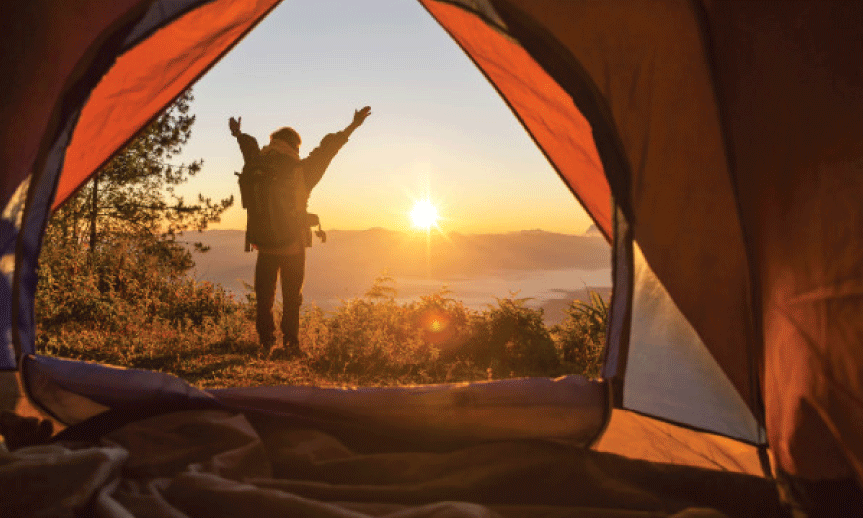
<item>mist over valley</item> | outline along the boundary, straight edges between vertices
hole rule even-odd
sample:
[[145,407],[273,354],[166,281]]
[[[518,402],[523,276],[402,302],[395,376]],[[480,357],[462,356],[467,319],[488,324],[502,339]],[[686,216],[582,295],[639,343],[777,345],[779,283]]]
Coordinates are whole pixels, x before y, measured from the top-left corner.
[[[573,299],[588,300],[588,289],[597,289],[608,301],[611,281],[609,244],[600,236],[590,232],[581,236],[533,230],[495,234],[477,234],[405,232],[375,228],[366,230],[329,230],[324,244],[317,237],[307,252],[304,304],[315,304],[325,310],[332,310],[344,300],[361,296],[371,287],[375,279],[384,274],[393,278],[398,292],[397,300],[405,301],[438,291],[446,285],[452,296],[474,309],[481,309],[495,302],[495,298],[512,296],[530,298],[527,306],[543,308],[546,321],[554,324],[563,318],[563,311]],[[244,232],[240,230],[211,230],[200,233],[187,233],[177,239],[189,244],[199,241],[210,249],[205,253],[193,252],[196,267],[192,274],[199,280],[220,284],[236,296],[245,296],[253,282],[256,252],[244,253]]]

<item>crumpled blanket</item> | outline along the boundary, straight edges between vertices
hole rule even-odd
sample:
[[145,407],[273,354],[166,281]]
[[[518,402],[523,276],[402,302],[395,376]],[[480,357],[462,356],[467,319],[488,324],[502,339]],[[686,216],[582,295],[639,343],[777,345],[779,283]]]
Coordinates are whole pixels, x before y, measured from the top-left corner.
[[53,444],[0,452],[0,517],[99,516],[109,518],[264,517],[279,516],[423,518],[536,517],[675,517],[777,516],[778,504],[770,482],[751,476],[630,460],[616,455],[539,441],[508,441],[492,442],[441,453],[418,452],[356,453],[332,436],[316,430],[266,425],[266,420],[254,424],[243,415],[213,410],[177,412],[137,421],[112,432],[90,444]]

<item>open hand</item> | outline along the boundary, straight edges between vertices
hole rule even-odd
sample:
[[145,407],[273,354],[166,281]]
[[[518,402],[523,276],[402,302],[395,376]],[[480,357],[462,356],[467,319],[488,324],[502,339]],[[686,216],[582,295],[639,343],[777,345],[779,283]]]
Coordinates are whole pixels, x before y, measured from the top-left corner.
[[367,106],[355,111],[353,121],[354,126],[358,126],[363,123],[365,119],[369,116],[371,112],[371,107]]
[[229,120],[229,127],[231,134],[235,136],[240,133],[241,117],[236,119],[232,117]]

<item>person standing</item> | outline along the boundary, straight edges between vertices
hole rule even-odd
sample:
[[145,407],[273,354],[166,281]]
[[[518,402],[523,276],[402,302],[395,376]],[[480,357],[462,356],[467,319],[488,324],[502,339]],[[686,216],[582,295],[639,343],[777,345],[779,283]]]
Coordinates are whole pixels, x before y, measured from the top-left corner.
[[332,160],[356,128],[360,126],[371,113],[370,106],[355,111],[352,122],[342,130],[325,136],[317,147],[305,158],[301,159],[299,153],[301,138],[293,128],[283,127],[272,133],[269,144],[261,149],[256,139],[240,130],[241,118],[229,118],[229,131],[237,140],[245,162],[241,185],[243,191],[243,177],[248,177],[247,192],[243,192],[243,203],[249,213],[247,229],[247,251],[252,244],[258,251],[255,268],[254,286],[256,297],[256,328],[264,354],[276,355],[273,310],[278,277],[281,277],[283,309],[281,328],[283,335],[283,351],[278,355],[290,357],[299,353],[299,317],[305,268],[305,248],[311,245],[307,204],[310,192],[318,183]]

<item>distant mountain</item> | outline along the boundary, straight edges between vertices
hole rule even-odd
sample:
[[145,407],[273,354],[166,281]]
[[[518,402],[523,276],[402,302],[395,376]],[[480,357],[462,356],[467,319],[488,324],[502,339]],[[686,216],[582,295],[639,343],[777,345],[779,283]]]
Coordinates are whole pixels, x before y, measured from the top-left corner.
[[[610,285],[610,249],[603,237],[568,235],[535,230],[495,234],[438,234],[410,233],[374,228],[361,231],[332,230],[327,232],[327,243],[321,243],[316,237],[313,247],[307,250],[306,286],[304,292],[306,301],[330,301],[362,295],[371,285],[374,279],[385,271],[397,280],[400,296],[409,298],[434,291],[447,284],[458,295],[494,302],[493,296],[508,296],[509,290],[526,292],[530,296],[539,291],[548,292],[551,299],[557,297],[548,290],[579,291],[587,284],[606,286]],[[194,253],[197,278],[221,284],[235,293],[247,293],[243,283],[252,284],[255,254],[243,252],[244,232],[237,230],[213,230],[200,233],[189,233],[179,239],[190,243],[198,241],[210,247],[209,253]],[[544,275],[544,271],[577,270],[571,284],[564,286],[543,284],[557,284],[559,276]],[[585,277],[609,278],[609,282],[585,282]]]
[[582,235],[585,237],[601,237],[603,236],[601,232],[598,228],[596,224],[592,224]]

